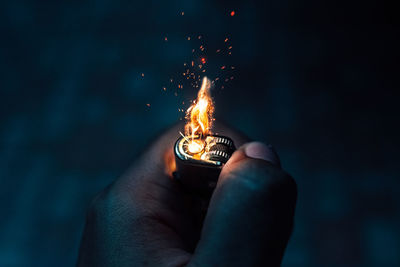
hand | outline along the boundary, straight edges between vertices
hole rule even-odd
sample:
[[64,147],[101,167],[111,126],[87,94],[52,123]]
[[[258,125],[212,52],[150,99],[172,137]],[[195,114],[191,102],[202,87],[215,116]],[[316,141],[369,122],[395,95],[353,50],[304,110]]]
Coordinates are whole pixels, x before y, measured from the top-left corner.
[[216,188],[212,196],[207,214],[202,229],[196,221],[198,211],[196,207],[196,197],[189,194],[166,173],[164,161],[165,157],[173,157],[173,145],[181,128],[177,126],[166,133],[140,158],[128,172],[109,186],[95,198],[88,214],[79,254],[78,266],[184,266],[279,266],[287,243],[291,233],[297,192],[294,180],[281,169],[278,157],[272,149],[258,142],[241,145],[247,141],[243,136],[224,127],[220,128],[215,131],[231,137],[239,148],[223,168]]

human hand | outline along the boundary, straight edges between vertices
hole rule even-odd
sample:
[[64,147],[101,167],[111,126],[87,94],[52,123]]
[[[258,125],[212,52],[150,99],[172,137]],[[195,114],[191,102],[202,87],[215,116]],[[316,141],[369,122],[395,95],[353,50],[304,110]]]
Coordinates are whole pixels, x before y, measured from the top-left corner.
[[235,266],[279,266],[287,243],[291,233],[297,192],[294,180],[280,168],[280,162],[275,152],[270,148],[260,143],[254,142],[243,145],[248,139],[225,127],[216,130],[233,139],[236,145],[240,147],[222,169],[216,188],[212,196],[204,223],[196,221],[198,208],[195,204],[197,199],[169,177],[165,170],[165,156],[173,158],[173,147],[180,125],[166,133],[138,160],[128,172],[109,186],[95,198],[89,211],[79,253],[78,266]]

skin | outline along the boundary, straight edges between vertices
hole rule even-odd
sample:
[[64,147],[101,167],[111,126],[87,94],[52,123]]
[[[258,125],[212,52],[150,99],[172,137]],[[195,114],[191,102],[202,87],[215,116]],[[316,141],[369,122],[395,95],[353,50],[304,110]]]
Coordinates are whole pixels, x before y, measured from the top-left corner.
[[[88,212],[79,254],[77,266],[229,266],[279,266],[293,227],[293,219],[297,194],[296,184],[290,176],[281,169],[278,155],[271,149],[259,151],[257,145],[243,145],[249,140],[239,133],[224,126],[217,127],[215,131],[231,137],[239,148],[223,168],[216,188],[211,198],[205,220],[198,221],[199,210],[196,197],[188,193],[165,173],[164,154],[172,156],[174,143],[178,137],[178,132],[182,129],[182,125],[177,125],[161,136],[136,162],[131,169],[105,189],[93,201]],[[247,156],[251,153],[255,158]]]

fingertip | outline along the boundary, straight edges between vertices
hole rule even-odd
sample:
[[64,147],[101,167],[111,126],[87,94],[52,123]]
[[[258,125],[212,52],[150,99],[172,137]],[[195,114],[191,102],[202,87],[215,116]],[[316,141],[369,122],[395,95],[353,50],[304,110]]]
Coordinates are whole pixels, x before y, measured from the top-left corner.
[[280,161],[278,156],[274,149],[271,145],[267,145],[261,142],[255,141],[256,142],[252,142],[248,143],[243,146],[243,150],[246,156],[250,158],[259,159],[261,159],[269,162],[274,165],[279,166],[280,166]]
[[229,169],[238,162],[247,159],[260,159],[280,168],[281,166],[280,160],[278,155],[272,145],[267,145],[263,143],[258,141],[253,142],[246,143],[239,148],[239,149],[235,151],[231,157],[225,165],[224,169]]

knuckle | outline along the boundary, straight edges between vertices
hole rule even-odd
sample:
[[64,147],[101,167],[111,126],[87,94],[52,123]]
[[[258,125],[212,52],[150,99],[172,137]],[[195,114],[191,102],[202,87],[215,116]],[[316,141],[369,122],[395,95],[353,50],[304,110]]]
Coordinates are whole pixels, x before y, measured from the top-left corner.
[[132,202],[132,195],[130,191],[124,187],[114,182],[114,183],[108,186],[102,191],[95,196],[89,205],[86,216],[87,220],[94,221],[101,221],[105,220],[109,221],[118,220],[118,218],[126,217],[127,216],[132,217],[140,215],[140,210],[134,202]]
[[109,185],[95,196],[90,203],[87,212],[87,217],[92,219],[94,218],[98,218],[105,215],[112,206],[115,205],[116,194],[114,189],[113,189],[111,185]]

